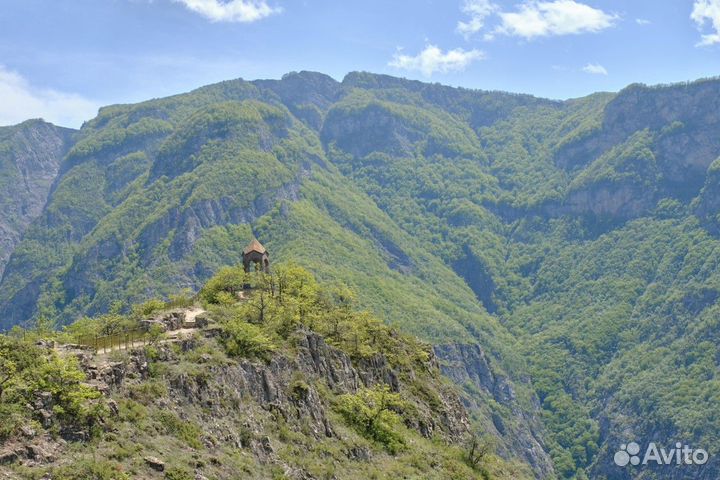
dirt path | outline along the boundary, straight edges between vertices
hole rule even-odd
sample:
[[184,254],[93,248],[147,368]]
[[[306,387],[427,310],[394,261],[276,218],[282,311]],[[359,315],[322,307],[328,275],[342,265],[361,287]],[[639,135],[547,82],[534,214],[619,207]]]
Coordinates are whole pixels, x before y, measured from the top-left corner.
[[[199,307],[193,307],[184,310],[185,317],[181,328],[164,332],[160,338],[156,343],[159,344],[177,342],[191,337],[199,329],[196,326],[196,318],[207,311]],[[142,347],[150,343],[145,339],[138,339],[131,342],[125,342],[121,341],[111,347],[101,348],[94,354],[97,356],[104,356],[114,351],[123,350],[129,350]],[[56,345],[55,350],[65,353],[71,353],[75,350],[65,348],[61,345]]]

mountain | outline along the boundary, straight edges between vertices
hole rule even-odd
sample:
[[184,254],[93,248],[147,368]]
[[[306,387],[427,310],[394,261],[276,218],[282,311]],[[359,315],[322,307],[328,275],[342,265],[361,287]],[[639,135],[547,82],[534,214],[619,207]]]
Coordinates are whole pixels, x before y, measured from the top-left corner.
[[[7,327],[36,316],[67,323],[85,314],[108,312],[115,302],[136,303],[156,295],[167,296],[183,288],[197,290],[219,267],[240,263],[243,248],[254,234],[270,249],[272,261],[292,260],[311,268],[322,280],[347,284],[359,293],[360,302],[402,330],[445,345],[470,343],[483,332],[482,350],[473,351],[480,373],[470,370],[479,419],[500,438],[499,452],[523,458],[544,475],[553,469],[543,441],[536,403],[526,380],[516,385],[509,379],[520,360],[514,358],[507,331],[478,304],[473,293],[448,265],[396,224],[362,189],[350,182],[328,158],[317,130],[290,112],[327,108],[340,85],[323,75],[306,73],[289,76],[278,82],[225,82],[179,96],[133,105],[106,107],[83,127],[74,146],[65,157],[48,204],[14,252],[0,286],[2,322]],[[286,83],[299,82],[301,92],[319,83],[319,94],[289,96]],[[287,95],[288,108],[280,100],[280,95]]]
[[73,130],[58,127],[40,120],[30,120],[13,127],[0,127],[0,197],[0,277],[9,258],[28,226],[42,211],[63,157],[72,145]]
[[720,155],[720,79],[656,87],[632,85],[617,93],[600,93],[564,102],[523,95],[461,89],[365,73],[350,73],[341,83],[318,73],[300,72],[275,80],[222,82],[182,95],[135,104],[105,107],[76,134],[76,142],[63,159],[48,202],[13,251],[0,284],[0,305],[5,329],[33,318],[49,318],[65,324],[83,315],[91,315],[186,288],[195,291],[222,265],[240,263],[242,247],[255,235],[268,247],[272,261],[293,260],[312,270],[320,279],[346,284],[357,292],[359,303],[399,329],[434,344],[443,372],[464,387],[464,401],[485,429],[500,439],[499,454],[524,459],[539,477],[630,478],[636,471],[615,467],[612,454],[629,441],[685,442],[709,450],[712,459],[704,468],[670,469],[645,467],[642,478],[715,478],[720,470],[712,454],[720,449],[714,413],[720,398],[717,381],[718,236],[718,159]]
[[[318,285],[310,273],[297,266],[274,265],[274,276],[243,272],[242,267],[225,268],[209,281],[197,299],[175,295],[170,305],[157,300],[134,306],[130,315],[113,313],[72,323],[63,333],[40,329],[0,338],[2,381],[0,388],[0,462],[4,479],[35,478],[41,475],[60,480],[154,478],[177,479],[234,479],[389,478],[468,479],[503,478],[532,479],[529,466],[496,456],[492,437],[478,433],[454,386],[442,377],[431,346],[387,327],[366,312],[357,311],[341,285]],[[142,324],[152,324],[148,332],[137,330]]]

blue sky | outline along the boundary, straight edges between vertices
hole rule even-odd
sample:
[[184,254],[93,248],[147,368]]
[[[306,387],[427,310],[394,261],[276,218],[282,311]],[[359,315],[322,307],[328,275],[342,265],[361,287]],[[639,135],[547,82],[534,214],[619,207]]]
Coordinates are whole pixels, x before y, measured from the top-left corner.
[[131,102],[183,92],[209,83],[232,78],[278,78],[289,71],[314,70],[326,73],[339,80],[349,71],[364,70],[471,88],[513,91],[554,98],[572,98],[598,91],[616,91],[633,82],[656,84],[720,75],[720,0],[349,0],[3,0],[0,12],[0,126],[39,116],[62,125],[78,127],[102,105]]

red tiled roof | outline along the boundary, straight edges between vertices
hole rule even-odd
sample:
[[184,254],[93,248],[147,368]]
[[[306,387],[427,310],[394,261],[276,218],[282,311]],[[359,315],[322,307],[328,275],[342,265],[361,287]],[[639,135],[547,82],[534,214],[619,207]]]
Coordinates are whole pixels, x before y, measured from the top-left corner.
[[253,239],[244,250],[243,253],[246,255],[254,251],[261,254],[267,253],[265,248],[257,239]]

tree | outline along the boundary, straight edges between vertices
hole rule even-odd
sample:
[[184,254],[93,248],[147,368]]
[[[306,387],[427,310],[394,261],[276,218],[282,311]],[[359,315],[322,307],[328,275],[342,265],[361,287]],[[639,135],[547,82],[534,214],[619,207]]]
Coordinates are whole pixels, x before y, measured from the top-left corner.
[[214,304],[218,303],[217,295],[221,292],[225,292],[229,294],[234,295],[241,290],[246,282],[246,275],[242,267],[223,267],[209,280],[202,289],[199,295],[202,300],[209,304]]
[[131,315],[133,319],[139,320],[143,318],[151,315],[156,312],[160,311],[167,308],[167,303],[159,299],[151,299],[140,304],[134,305],[131,309]]
[[148,342],[152,347],[158,344],[160,340],[163,336],[166,330],[160,325],[155,323],[150,326],[150,327],[147,333]]
[[40,315],[34,322],[33,327],[34,333],[43,338],[49,338],[52,334],[55,328],[56,323],[48,317],[44,315]]
[[391,453],[396,453],[405,448],[405,441],[399,430],[402,423],[396,410],[402,410],[407,407],[398,394],[391,393],[388,385],[378,385],[372,388],[361,389],[355,394],[346,394],[341,396],[339,401],[338,410],[348,423],[364,436],[380,443]]
[[276,348],[270,339],[258,326],[239,320],[233,320],[223,325],[224,334],[222,340],[228,355],[250,358],[258,358],[263,359]]
[[487,436],[480,436],[473,433],[468,443],[467,453],[466,458],[468,463],[473,469],[477,469],[488,455],[494,452],[495,444],[491,437]]
[[[269,295],[268,290],[264,287],[268,286],[263,281],[254,293],[252,300],[249,303],[250,307],[251,305],[257,313],[257,323],[262,324],[265,322],[266,311],[267,311],[269,304]],[[265,274],[258,274],[264,277],[265,277]]]
[[25,384],[30,373],[42,363],[43,353],[41,348],[29,341],[19,338],[9,337],[4,335],[0,335],[0,401],[3,401],[3,395],[10,389],[13,384]]

